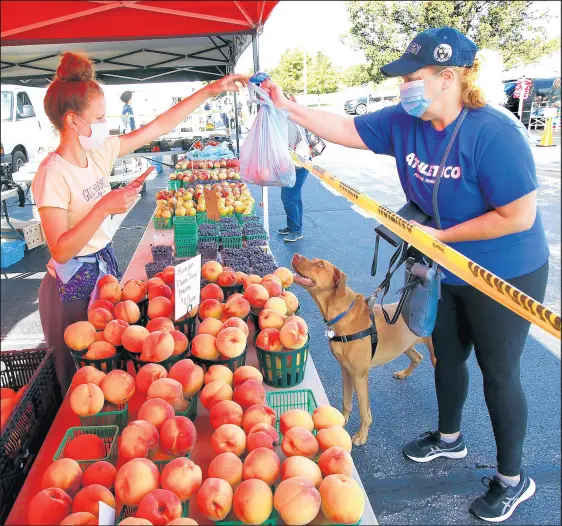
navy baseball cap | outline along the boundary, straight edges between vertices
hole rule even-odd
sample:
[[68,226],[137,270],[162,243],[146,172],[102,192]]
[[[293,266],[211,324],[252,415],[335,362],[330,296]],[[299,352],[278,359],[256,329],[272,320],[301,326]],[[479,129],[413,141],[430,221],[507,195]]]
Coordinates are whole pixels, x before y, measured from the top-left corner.
[[426,66],[446,66],[469,67],[473,65],[478,48],[472,40],[462,33],[452,27],[442,27],[429,29],[420,33],[414,38],[400,58],[380,68],[381,72],[388,77],[395,77],[410,74]]

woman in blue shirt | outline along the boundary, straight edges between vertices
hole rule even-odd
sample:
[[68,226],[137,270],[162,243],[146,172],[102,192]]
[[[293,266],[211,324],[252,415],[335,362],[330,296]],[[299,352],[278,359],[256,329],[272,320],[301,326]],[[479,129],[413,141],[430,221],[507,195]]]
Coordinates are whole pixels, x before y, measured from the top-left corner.
[[[444,27],[424,31],[416,36],[400,59],[380,68],[387,77],[402,77],[401,104],[384,108],[371,114],[352,118],[303,107],[286,99],[279,87],[269,82],[263,83],[277,107],[287,109],[290,119],[328,141],[395,157],[400,180],[407,199],[414,202],[429,216],[433,216],[432,192],[436,174],[454,129],[464,109],[468,110],[446,162],[439,189],[438,208],[442,229],[435,229],[435,222],[423,229],[537,300],[543,301],[547,283],[549,250],[537,205],[537,181],[533,157],[522,124],[503,108],[488,105],[484,94],[477,84],[481,63],[475,43],[455,29]],[[530,323],[446,271],[436,325],[432,337],[436,355],[435,381],[439,413],[438,430],[424,433],[404,447],[405,456],[417,462],[427,462],[439,457],[461,459],[468,453],[460,430],[462,411],[468,390],[468,370],[466,362],[473,348],[484,378],[484,394],[491,420],[497,449],[498,473],[487,483],[488,491],[472,503],[470,511],[481,519],[498,523],[509,518],[519,504],[534,495],[535,483],[520,467],[527,422],[527,406],[520,379],[520,360]]]

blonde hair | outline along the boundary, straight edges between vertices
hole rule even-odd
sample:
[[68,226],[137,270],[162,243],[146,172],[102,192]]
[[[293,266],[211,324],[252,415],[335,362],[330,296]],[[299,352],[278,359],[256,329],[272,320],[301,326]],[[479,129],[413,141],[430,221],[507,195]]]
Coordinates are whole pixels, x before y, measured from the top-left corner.
[[[498,52],[487,50],[483,50],[478,52],[471,67],[452,67],[459,75],[461,86],[462,101],[465,106],[472,109],[480,108],[490,103],[497,104],[503,104],[506,98],[500,76],[503,70],[503,60]],[[444,66],[434,67],[433,69],[438,72],[451,67]]]
[[64,117],[70,111],[77,114],[82,114],[88,106],[91,97],[97,95],[103,95],[103,91],[95,79],[94,67],[86,55],[66,52],[62,56],[54,78],[47,90],[44,101],[44,108],[47,116],[56,129],[60,131],[64,130]]

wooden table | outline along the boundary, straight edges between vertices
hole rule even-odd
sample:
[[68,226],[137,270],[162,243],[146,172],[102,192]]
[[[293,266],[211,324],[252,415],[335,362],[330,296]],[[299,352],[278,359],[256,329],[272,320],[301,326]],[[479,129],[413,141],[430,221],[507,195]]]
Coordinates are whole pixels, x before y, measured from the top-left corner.
[[[80,425],[79,418],[71,411],[68,396],[64,400],[33,466],[7,520],[6,525],[22,525],[27,523],[27,511],[30,500],[40,491],[43,474],[50,464],[68,428]],[[206,478],[208,467],[214,456],[210,440],[213,430],[210,424],[207,410],[203,408],[199,401],[198,414],[195,423],[197,431],[197,441],[190,458],[202,469],[204,478]],[[153,241],[153,235],[155,230],[150,222],[122,279],[122,284],[131,279],[146,279],[145,264],[152,261],[150,245]],[[318,404],[330,404],[312,359],[309,354],[304,381],[294,389],[311,389]],[[129,402],[129,421],[135,419],[140,406],[144,401],[144,396],[137,391]],[[365,494],[366,504],[361,524],[366,525],[374,525],[378,524],[368,499]],[[201,516],[193,499],[190,508],[190,516],[200,524],[209,524],[208,520]],[[249,345],[246,364],[258,367],[255,348]],[[354,466],[353,477],[363,489],[359,475]],[[265,385],[266,392],[278,390]],[[133,375],[132,364],[129,364],[129,370]],[[117,503],[117,514],[120,509],[120,503]],[[117,465],[118,469],[122,463],[121,459]],[[278,447],[281,459],[283,455]]]

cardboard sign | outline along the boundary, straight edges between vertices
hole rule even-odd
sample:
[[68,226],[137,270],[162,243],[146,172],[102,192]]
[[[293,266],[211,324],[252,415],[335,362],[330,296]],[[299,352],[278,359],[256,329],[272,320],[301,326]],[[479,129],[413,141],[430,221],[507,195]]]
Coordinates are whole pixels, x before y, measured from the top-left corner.
[[135,187],[137,188],[142,187],[143,184],[146,179],[155,168],[154,166],[151,166],[142,174],[126,186],[129,187]]
[[204,193],[206,208],[207,217],[212,220],[216,221],[220,221],[220,213],[218,209],[218,199],[214,190],[204,189]]
[[199,305],[200,301],[201,261],[201,255],[199,254],[185,262],[175,266],[175,320],[177,320],[189,312],[194,308]]

